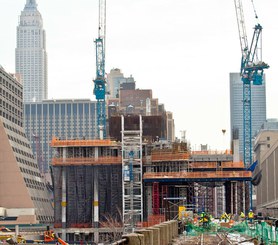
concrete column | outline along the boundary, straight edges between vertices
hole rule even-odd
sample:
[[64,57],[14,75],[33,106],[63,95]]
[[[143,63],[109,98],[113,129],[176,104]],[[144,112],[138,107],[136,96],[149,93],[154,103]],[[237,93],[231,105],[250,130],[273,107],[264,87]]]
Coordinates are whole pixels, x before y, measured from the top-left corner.
[[152,214],[152,186],[147,186],[145,187],[147,199],[147,204],[148,216]]
[[153,231],[153,245],[160,245],[160,229],[158,228],[152,227],[148,227],[147,230],[149,230]]
[[238,210],[238,193],[237,192],[238,188],[237,184],[238,182],[233,183],[235,184],[235,195],[234,193],[235,197],[235,210],[234,214],[239,214],[240,212]]
[[231,182],[231,194],[230,192],[231,197],[230,195],[231,200],[230,205],[231,203],[231,212],[229,213],[233,214],[234,212],[234,182]]
[[245,181],[243,181],[242,184],[242,192],[243,206],[243,210],[244,214],[246,211],[246,207],[245,203],[246,203],[245,188]]
[[[94,198],[93,202],[94,212],[94,224],[95,228],[98,228],[99,226],[99,199],[98,190],[99,192],[98,183],[98,166],[94,166],[94,180],[93,178],[94,184]],[[99,232],[98,229],[95,233],[94,231],[94,242],[98,243],[99,241]],[[95,159],[98,159],[98,147],[95,147]]]
[[62,208],[62,239],[65,240],[66,240],[66,208],[67,202],[66,204],[67,199],[66,186],[66,167],[62,167],[62,200],[61,204]]
[[144,229],[140,230],[137,230],[136,233],[143,234],[144,236],[144,241],[146,245],[153,245],[153,231],[151,230]]
[[129,233],[131,234],[127,234],[123,236],[123,238],[127,238],[128,242],[127,241],[127,245],[147,245],[149,244],[145,244],[144,240],[144,236],[143,234]]
[[15,225],[15,236],[18,237],[19,233],[19,225]]

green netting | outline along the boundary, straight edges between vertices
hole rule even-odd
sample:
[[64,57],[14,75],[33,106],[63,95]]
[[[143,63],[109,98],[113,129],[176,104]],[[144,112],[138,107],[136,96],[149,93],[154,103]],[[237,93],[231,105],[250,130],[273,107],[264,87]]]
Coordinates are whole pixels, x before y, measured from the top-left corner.
[[185,227],[186,235],[191,236],[197,236],[201,234],[202,233],[211,234],[215,234],[216,232],[231,233],[238,233],[244,235],[245,235],[251,238],[255,238],[260,241],[262,241],[266,244],[278,244],[278,230],[275,230],[275,228],[265,222],[257,223],[248,223],[247,221],[243,221],[243,222],[236,224],[229,228],[221,226],[220,225],[219,223],[208,222],[207,224],[195,225],[189,222],[185,225]]

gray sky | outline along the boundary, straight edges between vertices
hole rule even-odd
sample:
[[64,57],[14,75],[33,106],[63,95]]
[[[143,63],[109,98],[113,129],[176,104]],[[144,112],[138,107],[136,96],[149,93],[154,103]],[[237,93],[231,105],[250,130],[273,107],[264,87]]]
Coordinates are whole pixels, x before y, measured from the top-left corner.
[[[241,55],[235,11],[234,0],[107,0],[106,72],[113,68],[120,68],[125,76],[132,75],[136,79],[138,89],[153,89],[153,96],[159,99],[159,103],[165,103],[166,109],[174,113],[176,128],[176,136],[181,137],[180,130],[186,130],[187,138],[191,143],[193,148],[198,149],[200,144],[208,144],[211,150],[230,148],[229,85],[229,72],[239,72]],[[46,32],[49,73],[49,98],[89,98],[94,100],[92,81],[95,75],[95,51],[94,40],[97,36],[98,20],[98,0],[37,0],[38,8],[42,15]],[[278,37],[278,0],[254,0],[260,23],[263,27],[263,59],[270,65],[270,69],[266,70],[267,110],[267,118],[278,118],[278,85],[277,81],[278,73],[277,49]],[[14,72],[15,68],[16,27],[18,23],[18,18],[25,5],[26,0],[1,0],[0,30],[0,63],[8,72]],[[252,37],[255,20],[251,0],[242,0],[244,7],[244,12],[249,43]],[[227,133],[223,137],[221,129],[226,129]]]

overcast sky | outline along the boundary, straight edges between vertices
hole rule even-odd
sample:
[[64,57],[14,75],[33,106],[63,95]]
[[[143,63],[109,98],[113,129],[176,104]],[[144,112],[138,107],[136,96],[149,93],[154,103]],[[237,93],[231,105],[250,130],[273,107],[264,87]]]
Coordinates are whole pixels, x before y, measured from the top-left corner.
[[[180,130],[186,130],[186,135],[193,148],[197,149],[202,144],[208,144],[210,149],[216,150],[230,148],[230,137],[229,72],[239,72],[241,56],[235,10],[234,0],[107,0],[106,72],[113,68],[120,68],[125,76],[133,75],[139,89],[153,89],[153,96],[166,105],[166,109],[174,113],[176,128],[176,136],[181,137]],[[94,40],[97,36],[98,20],[98,0],[37,0],[39,10],[42,15],[46,32],[49,73],[49,99],[76,98],[88,98],[95,100],[93,93],[93,79],[95,75],[95,51]],[[270,65],[270,69],[266,70],[267,118],[278,118],[278,112],[278,63],[277,59],[278,51],[278,0],[254,0],[260,23],[263,27],[263,59]],[[18,18],[25,5],[26,0],[1,0],[0,17],[0,64],[9,72],[15,72],[16,27],[18,23]],[[251,0],[242,0],[244,7],[244,12],[249,43],[252,37],[255,20]],[[222,136],[222,129],[227,129],[226,135]]]

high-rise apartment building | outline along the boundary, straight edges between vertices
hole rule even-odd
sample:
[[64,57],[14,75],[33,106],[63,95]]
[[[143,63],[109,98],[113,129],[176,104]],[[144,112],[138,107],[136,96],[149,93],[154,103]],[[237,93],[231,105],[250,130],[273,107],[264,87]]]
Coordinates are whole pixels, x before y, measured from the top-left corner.
[[[243,157],[243,83],[239,73],[230,73],[230,115],[231,135],[232,139],[239,139],[239,151],[242,161]],[[252,129],[252,136],[253,138],[266,120],[266,95],[265,80],[265,76],[262,85],[251,85],[251,107]]]
[[53,156],[53,149],[49,146],[53,136],[61,139],[94,139],[97,134],[96,119],[97,121],[96,106],[96,102],[88,99],[79,99],[75,100],[71,99],[61,100],[45,100],[41,102],[32,102],[24,104],[24,125],[26,134],[32,145],[33,151],[37,158],[41,169],[43,172],[47,172],[49,163]]
[[53,208],[50,201],[47,190],[32,152],[30,145],[23,128],[23,85],[17,81],[14,76],[10,75],[0,66],[0,152],[0,206],[6,211],[0,222],[7,224],[18,224],[23,223],[27,224],[38,223],[48,223],[53,222]]
[[36,0],[26,0],[26,3],[24,9],[21,13],[17,30],[17,44],[15,57],[16,59],[16,73],[20,74],[23,85],[23,102],[28,102],[35,101],[39,102],[47,98],[48,94],[47,60],[45,33],[43,26],[43,22],[42,17],[40,13],[37,8]]

